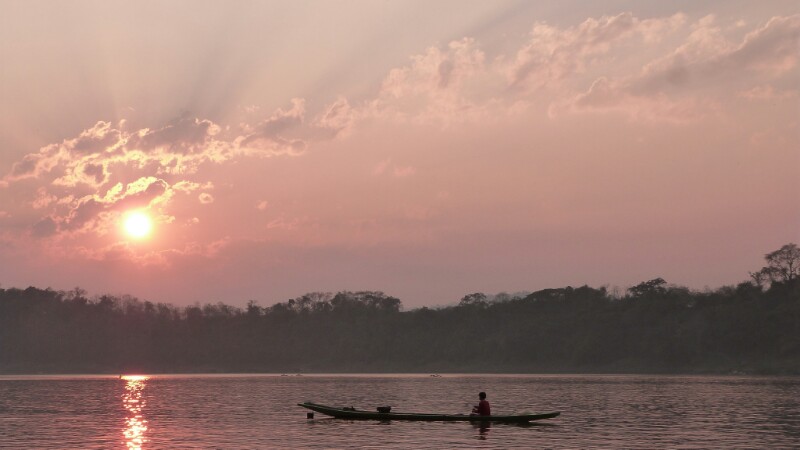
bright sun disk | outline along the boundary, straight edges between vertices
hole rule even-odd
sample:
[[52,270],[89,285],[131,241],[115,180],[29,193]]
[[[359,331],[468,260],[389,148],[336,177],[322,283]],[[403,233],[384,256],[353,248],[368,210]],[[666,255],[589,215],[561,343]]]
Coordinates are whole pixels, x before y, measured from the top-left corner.
[[127,215],[124,224],[125,231],[131,236],[137,238],[142,238],[148,235],[152,228],[152,222],[149,216],[142,212],[132,212]]

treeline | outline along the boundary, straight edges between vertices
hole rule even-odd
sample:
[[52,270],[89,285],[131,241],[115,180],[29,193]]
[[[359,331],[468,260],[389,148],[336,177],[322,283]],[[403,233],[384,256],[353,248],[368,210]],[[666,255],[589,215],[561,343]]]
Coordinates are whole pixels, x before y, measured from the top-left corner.
[[521,296],[469,294],[456,306],[402,311],[401,300],[380,292],[312,293],[265,308],[252,301],[243,309],[221,303],[180,307],[123,297],[103,296],[91,299],[80,289],[64,292],[47,289],[0,289],[0,373],[42,373],[205,372],[543,372],[800,373],[800,284],[798,274],[800,251],[791,243],[783,247],[797,256],[773,265],[778,268],[741,284],[699,293],[658,278],[638,284],[620,296],[589,286],[548,289]]

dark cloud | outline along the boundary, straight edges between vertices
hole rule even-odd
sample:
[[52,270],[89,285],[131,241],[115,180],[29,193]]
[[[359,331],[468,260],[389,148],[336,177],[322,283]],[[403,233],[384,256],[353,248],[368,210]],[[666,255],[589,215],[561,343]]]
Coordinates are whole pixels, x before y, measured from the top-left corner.
[[87,224],[94,220],[106,207],[103,203],[99,202],[93,198],[86,198],[79,203],[69,214],[62,228],[65,230],[74,231],[82,228]]
[[259,141],[268,141],[284,145],[291,142],[281,135],[299,127],[303,121],[302,116],[288,114],[270,118],[257,125],[253,131],[242,141],[242,145],[247,146]]
[[167,148],[171,150],[187,150],[192,151],[194,147],[205,142],[216,131],[216,127],[213,122],[184,116],[157,130],[148,130],[141,134],[132,136],[128,143],[128,147],[132,149],[138,149],[147,151],[159,148]]
[[667,90],[684,89],[690,86],[697,87],[746,79],[750,76],[747,71],[762,70],[778,75],[797,66],[800,55],[800,15],[773,18],[762,27],[748,34],[739,46],[731,48],[708,49],[700,55],[692,54],[696,49],[679,48],[675,52],[645,71],[643,75],[631,81],[630,92],[639,95],[649,95]]
[[80,136],[71,143],[71,147],[73,151],[84,154],[105,151],[115,146],[120,144],[121,136],[119,130],[112,128],[109,122],[100,121],[93,127],[84,131]]
[[13,164],[10,175],[15,178],[33,175],[37,166],[37,162],[41,159],[41,155],[37,154],[27,154],[22,160],[17,162]]
[[800,15],[785,17],[774,17],[762,28],[747,35],[742,45],[727,57],[733,65],[738,67],[759,68],[782,68],[789,64],[794,65],[800,57]]
[[57,230],[57,225],[53,219],[49,217],[47,217],[34,224],[31,230],[31,234],[35,237],[40,238],[47,237],[53,235]]
[[166,193],[169,185],[166,181],[159,179],[153,181],[142,190],[131,193],[126,195],[109,206],[115,210],[123,210],[137,208],[142,208],[147,206],[154,200]]
[[438,67],[438,74],[439,78],[438,87],[441,89],[446,89],[450,81],[454,69],[454,65],[452,61],[446,59],[441,62]]
[[84,174],[95,182],[95,184],[101,184],[105,182],[107,177],[103,164],[90,164],[85,165],[82,170]]

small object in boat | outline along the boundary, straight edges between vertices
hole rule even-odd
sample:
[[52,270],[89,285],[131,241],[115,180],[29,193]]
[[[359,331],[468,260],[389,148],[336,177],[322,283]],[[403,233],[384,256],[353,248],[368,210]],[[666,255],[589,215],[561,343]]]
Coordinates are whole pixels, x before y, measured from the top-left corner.
[[379,406],[378,408],[377,406],[377,411],[381,413],[389,413],[391,410],[391,406]]
[[348,407],[341,408],[345,411],[355,411],[355,408],[352,406]]

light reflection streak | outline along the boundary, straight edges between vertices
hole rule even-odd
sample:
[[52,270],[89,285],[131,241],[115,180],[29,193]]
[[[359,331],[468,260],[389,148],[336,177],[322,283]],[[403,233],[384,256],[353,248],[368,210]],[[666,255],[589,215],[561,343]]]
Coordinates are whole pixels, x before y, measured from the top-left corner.
[[146,382],[149,377],[140,375],[124,375],[119,377],[126,382],[125,390],[122,396],[123,405],[127,412],[127,416],[125,420],[125,428],[123,431],[126,447],[132,450],[141,450],[147,441],[145,435],[148,421],[143,417],[142,412],[146,404],[145,400],[142,395]]

